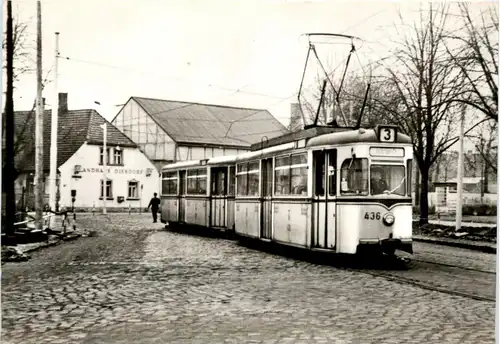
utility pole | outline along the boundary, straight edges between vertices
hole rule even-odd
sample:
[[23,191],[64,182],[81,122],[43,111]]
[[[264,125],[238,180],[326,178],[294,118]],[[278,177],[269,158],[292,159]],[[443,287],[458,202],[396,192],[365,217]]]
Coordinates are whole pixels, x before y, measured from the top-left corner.
[[49,205],[51,210],[57,211],[56,197],[57,187],[57,160],[58,150],[57,145],[58,127],[59,105],[58,82],[58,69],[59,47],[59,33],[55,32],[55,49],[54,72],[54,96],[51,120],[51,134],[50,157],[50,168],[49,191]]
[[466,105],[462,106],[460,124],[459,147],[458,163],[457,170],[457,190],[456,213],[456,229],[457,231],[461,229],[462,217],[462,205],[463,183],[463,167],[464,135],[464,121],[465,117]]
[[42,47],[41,2],[38,0],[37,5],[37,82],[36,118],[36,129],[35,170],[35,208],[36,212],[35,221],[37,229],[43,229],[43,199],[44,195],[43,154],[43,128],[44,106],[42,96]]
[[14,185],[17,174],[15,168],[14,136],[15,126],[13,96],[13,57],[14,53],[13,36],[12,0],[7,1],[7,35],[6,39],[7,47],[6,55],[7,59],[7,86],[6,93],[5,116],[5,133],[6,137],[5,167],[4,172],[2,176],[5,195],[6,193],[6,213],[4,227],[6,233],[14,233],[14,228],[16,208],[15,199],[15,189]]
[[107,190],[107,177],[106,173],[107,165],[107,134],[107,124],[106,122],[101,126],[103,129],[103,185],[103,214],[107,214],[106,206]]

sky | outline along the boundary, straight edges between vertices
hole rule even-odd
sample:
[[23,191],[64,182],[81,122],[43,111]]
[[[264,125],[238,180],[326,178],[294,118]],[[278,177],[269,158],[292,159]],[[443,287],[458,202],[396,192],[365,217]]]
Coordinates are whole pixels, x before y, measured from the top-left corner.
[[[306,40],[300,38],[301,34],[309,32],[332,32],[358,36],[364,40],[354,64],[366,64],[387,53],[387,47],[397,34],[394,23],[398,21],[398,10],[409,20],[417,20],[419,1],[325,1],[247,0],[49,0],[42,1],[43,75],[54,81],[55,31],[59,32],[59,48],[60,52],[58,86],[59,92],[68,92],[69,109],[94,108],[110,121],[116,115],[122,105],[132,96],[267,109],[286,126],[290,116],[290,103],[296,101],[308,46]],[[29,39],[32,43],[33,68],[35,66],[36,14],[36,0],[13,0],[14,17],[29,24]],[[36,93],[36,74],[24,74],[15,87],[15,110],[31,110]],[[346,56],[348,45],[321,45],[322,55],[335,60],[334,66]],[[43,94],[49,109],[54,102],[54,82],[48,84]],[[5,19],[6,5],[3,1],[3,14]]]

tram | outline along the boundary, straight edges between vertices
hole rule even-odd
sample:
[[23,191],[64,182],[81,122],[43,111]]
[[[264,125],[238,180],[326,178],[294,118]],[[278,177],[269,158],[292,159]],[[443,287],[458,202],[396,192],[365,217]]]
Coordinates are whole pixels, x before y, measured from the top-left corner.
[[398,249],[412,254],[412,204],[411,193],[412,147],[410,137],[398,132],[397,127],[386,125],[368,128],[333,130],[327,134],[316,135],[314,130],[305,130],[299,139],[239,155],[176,163],[164,166],[162,173],[162,202],[161,221],[167,224],[199,226],[233,231],[237,236],[313,250],[319,250],[347,254],[360,253],[365,248],[372,248],[391,255]]
[[[304,129],[253,145],[251,151],[238,155],[175,163],[162,168],[161,221],[167,225],[196,226],[231,231],[240,238],[247,238],[313,250],[322,250],[345,254],[357,254],[369,248],[392,255],[398,249],[412,254],[412,216],[411,181],[413,152],[410,137],[399,132],[398,127],[393,125],[360,126],[370,87],[368,83],[358,119],[354,126],[350,126],[340,105],[343,77],[337,90],[329,75],[323,68],[325,76],[314,123],[308,125],[302,112]],[[349,40],[349,55],[346,61],[346,70],[352,54],[357,52],[354,43],[358,38],[341,34],[307,33],[309,49],[298,95],[298,100],[302,113],[301,92],[311,50],[322,66],[312,40],[316,37]],[[324,101],[327,84],[331,86],[335,95],[337,114],[342,116],[345,126],[339,126],[336,117],[330,122],[318,126],[319,113],[326,112]]]

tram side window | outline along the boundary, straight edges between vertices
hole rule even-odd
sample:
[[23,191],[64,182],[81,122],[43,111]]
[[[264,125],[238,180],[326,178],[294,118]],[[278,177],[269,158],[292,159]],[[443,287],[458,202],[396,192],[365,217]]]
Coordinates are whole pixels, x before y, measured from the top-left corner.
[[206,169],[194,169],[187,171],[187,194],[192,195],[205,195],[207,190],[207,180]]
[[251,162],[253,163],[237,164],[237,176],[236,174],[237,181],[237,195],[242,196],[259,196],[259,174],[260,176],[259,167],[259,162]]
[[290,171],[290,167],[289,169],[290,161],[290,156],[276,158],[275,163],[275,195],[289,195]]
[[333,150],[329,155],[328,173],[329,183],[329,195],[332,196],[336,195],[336,178],[337,174],[336,167],[336,155],[332,154]]
[[292,155],[291,158],[291,194],[296,195],[307,195],[307,153],[301,153],[303,154]]
[[347,159],[342,163],[341,172],[341,194],[346,195],[352,194],[357,195],[368,195],[368,160],[365,158],[355,158],[353,159]]
[[407,194],[410,196],[412,196],[412,176],[413,172],[412,165],[412,159],[408,159],[410,160],[407,160]]
[[178,184],[177,172],[164,172],[162,176],[162,190],[161,194],[164,195],[173,195],[177,194],[177,182]]
[[212,195],[225,195],[227,192],[227,179],[226,181],[227,176],[224,171],[215,169],[213,170],[212,171]]
[[314,168],[315,170],[315,195],[318,196],[324,196],[325,194],[325,155],[326,155],[324,151],[319,151],[321,152],[314,152],[315,157],[314,158],[316,164]]
[[243,195],[243,196],[247,194],[247,164],[241,164],[237,165],[237,194],[239,195]]
[[275,195],[307,195],[307,153],[301,153],[288,156],[275,158]]
[[229,168],[229,176],[228,195],[230,196],[234,196],[235,194],[235,167],[233,166]]
[[251,196],[258,196],[259,194],[259,162],[255,162],[253,163],[249,163],[248,166],[248,195]]

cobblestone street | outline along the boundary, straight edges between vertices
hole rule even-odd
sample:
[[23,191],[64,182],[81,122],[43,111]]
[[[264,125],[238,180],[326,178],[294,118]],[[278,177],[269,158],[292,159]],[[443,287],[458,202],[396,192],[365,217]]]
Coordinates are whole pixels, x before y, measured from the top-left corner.
[[[422,289],[362,273],[342,270],[281,257],[239,246],[233,241],[199,237],[164,231],[162,224],[152,224],[150,215],[125,215],[111,214],[107,219],[102,216],[79,215],[79,223],[95,230],[95,235],[34,252],[30,261],[2,265],[2,343],[330,343],[494,343],[495,304]],[[467,263],[483,267],[495,258],[477,254],[483,261]],[[427,258],[441,259],[438,254],[430,252]],[[426,251],[432,250],[430,245],[424,245]]]

